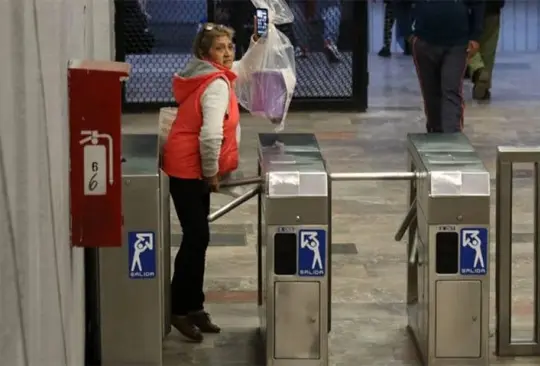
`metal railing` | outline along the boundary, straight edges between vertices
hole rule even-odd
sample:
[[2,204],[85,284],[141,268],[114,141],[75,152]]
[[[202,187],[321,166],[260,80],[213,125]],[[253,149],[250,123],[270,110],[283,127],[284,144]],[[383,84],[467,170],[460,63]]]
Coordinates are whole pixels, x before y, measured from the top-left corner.
[[[250,189],[240,196],[231,201],[210,214],[208,218],[210,222],[217,220],[257,195],[260,191],[262,182],[262,177],[251,177],[241,179],[223,182],[220,186],[224,188],[234,187],[257,184],[257,186]],[[414,180],[423,176],[423,173],[411,172],[354,172],[350,173],[329,173],[330,179],[332,181],[365,181],[380,180],[385,181],[408,180]],[[403,229],[405,233],[409,224]]]
[[[540,147],[533,148],[507,147],[498,147],[497,151],[496,194],[496,330],[496,355],[501,356],[540,356],[540,243]],[[533,323],[534,331],[532,340],[512,340],[512,247],[513,165],[517,163],[534,163],[534,259],[534,301],[533,305],[534,319]]]

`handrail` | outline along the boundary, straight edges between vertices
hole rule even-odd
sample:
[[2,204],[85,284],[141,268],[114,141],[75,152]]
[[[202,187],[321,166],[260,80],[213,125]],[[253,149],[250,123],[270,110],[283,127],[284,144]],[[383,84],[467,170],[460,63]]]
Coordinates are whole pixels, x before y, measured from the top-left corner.
[[416,172],[354,172],[350,173],[329,173],[331,181],[360,181],[383,180],[414,180],[422,177],[423,174]]

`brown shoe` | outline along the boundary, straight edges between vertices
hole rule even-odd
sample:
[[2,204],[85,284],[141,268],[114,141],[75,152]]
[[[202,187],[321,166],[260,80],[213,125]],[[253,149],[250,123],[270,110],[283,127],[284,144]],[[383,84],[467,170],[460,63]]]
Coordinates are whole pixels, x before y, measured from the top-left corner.
[[212,322],[210,317],[208,313],[204,311],[199,311],[188,314],[188,318],[190,319],[191,323],[195,325],[202,333],[221,333],[221,328]]
[[173,315],[171,319],[171,323],[174,328],[178,330],[181,334],[190,340],[198,343],[202,342],[204,338],[201,332],[190,319],[190,316],[177,316]]

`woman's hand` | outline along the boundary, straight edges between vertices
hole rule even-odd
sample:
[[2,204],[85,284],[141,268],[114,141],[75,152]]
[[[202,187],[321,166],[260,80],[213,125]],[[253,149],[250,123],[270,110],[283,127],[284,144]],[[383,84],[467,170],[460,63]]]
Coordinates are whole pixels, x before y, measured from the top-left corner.
[[212,177],[210,177],[206,178],[208,184],[211,192],[218,192],[220,183],[218,174],[217,174]]
[[257,42],[259,38],[258,32],[257,19],[256,14],[253,18],[254,23],[253,26],[253,32],[252,37],[254,42]]

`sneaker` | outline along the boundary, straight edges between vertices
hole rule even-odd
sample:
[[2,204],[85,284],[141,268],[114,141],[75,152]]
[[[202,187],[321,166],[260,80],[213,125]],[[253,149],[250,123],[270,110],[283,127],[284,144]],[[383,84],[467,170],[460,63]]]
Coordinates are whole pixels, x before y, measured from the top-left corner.
[[489,89],[482,93],[482,91],[477,91],[476,88],[478,87],[474,86],[473,89],[473,98],[478,101],[480,102],[483,101],[489,101],[491,98],[491,93]]
[[203,341],[204,337],[200,330],[195,325],[191,320],[189,316],[179,316],[173,315],[171,319],[171,325],[177,330],[185,337],[191,341],[199,343]]
[[193,325],[194,325],[203,333],[221,333],[221,328],[212,322],[210,317],[208,313],[204,311],[194,312],[189,314],[188,317]]
[[327,57],[329,62],[332,63],[336,63],[341,61],[340,54],[339,50],[335,44],[331,42],[327,42],[324,48],[324,52]]
[[378,52],[378,56],[382,57],[387,58],[391,57],[391,52],[389,47],[382,47],[380,51]]
[[475,71],[472,76],[472,80],[474,84],[473,91],[473,99],[480,100],[485,100],[489,93],[489,79],[490,81],[489,73],[483,68],[482,68]]

